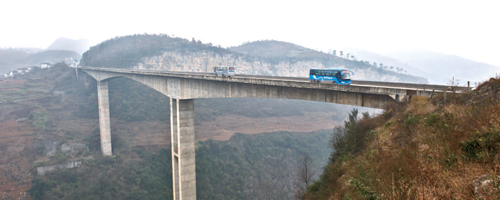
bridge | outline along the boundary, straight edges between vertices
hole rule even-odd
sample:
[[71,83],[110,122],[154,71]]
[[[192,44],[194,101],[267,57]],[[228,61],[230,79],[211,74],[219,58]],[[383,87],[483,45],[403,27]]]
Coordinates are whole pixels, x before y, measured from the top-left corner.
[[[351,85],[342,85],[318,83],[312,83],[306,78],[244,75],[238,75],[232,78],[214,76],[210,73],[172,72],[143,70],[78,67],[76,71],[82,70],[97,80],[97,85],[101,147],[103,155],[112,155],[110,125],[108,81],[113,78],[120,77],[130,78],[154,89],[170,98],[171,147],[172,155],[173,193],[175,200],[196,199],[195,150],[194,105],[194,99],[199,98],[264,98],[295,99],[333,103],[375,108],[383,108],[387,103],[405,101],[413,95],[431,97],[438,92],[444,92],[448,91],[448,86],[434,85],[361,81],[352,81]],[[457,89],[467,89],[463,87]]]

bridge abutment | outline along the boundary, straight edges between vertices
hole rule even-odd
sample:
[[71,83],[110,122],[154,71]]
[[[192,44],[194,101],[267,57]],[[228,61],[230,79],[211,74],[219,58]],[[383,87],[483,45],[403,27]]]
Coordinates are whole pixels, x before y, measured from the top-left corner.
[[172,151],[172,164],[173,186],[173,192],[174,200],[192,200],[196,199],[196,184],[195,161],[195,139],[194,116],[194,99],[180,99],[170,98],[171,143]]
[[101,139],[101,150],[103,154],[104,155],[108,156],[112,155],[111,137],[110,130],[110,122],[109,105],[109,101],[108,82],[106,81],[98,81],[97,86],[99,113],[100,141]]

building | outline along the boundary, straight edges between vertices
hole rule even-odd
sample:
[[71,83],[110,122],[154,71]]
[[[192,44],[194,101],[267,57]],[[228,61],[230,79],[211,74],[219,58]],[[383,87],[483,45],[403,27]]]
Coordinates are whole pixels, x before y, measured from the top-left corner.
[[64,63],[70,67],[75,67],[79,64],[78,60],[74,59],[71,57],[69,58],[65,58],[65,59]]
[[40,68],[44,69],[45,68],[50,68],[51,66],[51,64],[49,63],[41,63],[40,66]]
[[13,77],[18,74],[18,71],[16,70],[12,71],[9,72],[9,77]]

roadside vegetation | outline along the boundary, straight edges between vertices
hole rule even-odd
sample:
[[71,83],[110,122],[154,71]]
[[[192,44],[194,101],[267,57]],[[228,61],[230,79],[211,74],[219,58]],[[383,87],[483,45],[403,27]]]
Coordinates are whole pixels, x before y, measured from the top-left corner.
[[[496,199],[500,198],[499,183],[500,152],[500,79],[492,78],[469,93],[462,94],[452,93],[438,95],[431,99],[417,96],[406,103],[389,105],[381,116],[371,117],[366,114],[359,116],[356,110],[352,111],[344,126],[336,128],[329,144],[334,149],[328,164],[319,180],[309,185],[307,194],[299,197],[303,199],[472,199],[477,198]],[[491,181],[484,187],[475,187],[472,182],[481,183]],[[482,176],[484,180],[475,180]]]

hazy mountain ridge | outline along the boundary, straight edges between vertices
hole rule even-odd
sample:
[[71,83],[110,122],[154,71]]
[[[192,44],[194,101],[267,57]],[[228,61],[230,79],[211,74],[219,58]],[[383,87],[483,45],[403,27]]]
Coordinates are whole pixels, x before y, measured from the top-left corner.
[[207,44],[203,44],[199,41],[174,38],[164,35],[135,35],[111,39],[93,47],[83,55],[81,66],[148,69],[172,71],[211,72],[213,67],[223,65],[236,67],[237,73],[246,74],[267,75],[301,77],[307,77],[311,68],[347,68],[355,72],[355,79],[362,80],[392,81],[401,82],[427,83],[426,79],[377,68],[363,62],[344,59],[333,55],[320,52],[289,43],[276,41],[260,41],[244,44],[240,46],[226,49]]
[[[326,54],[310,49],[291,43],[279,41],[271,40],[266,40],[262,41],[257,41],[253,42],[245,43],[239,46],[228,48],[232,51],[237,52],[244,54],[256,56],[261,57],[293,57],[297,58],[318,57],[328,57]],[[341,58],[336,57],[340,60]]]
[[75,40],[67,38],[59,38],[53,42],[48,48],[47,46],[47,50],[60,50],[73,51],[81,55],[82,54],[89,49],[90,45],[90,43],[87,39],[83,39]]
[[500,68],[495,66],[470,60],[458,56],[445,54],[423,50],[411,50],[394,52],[384,55],[378,54],[361,49],[353,48],[348,48],[348,51],[351,52],[360,59],[368,61],[371,63],[375,62],[379,64],[381,63],[385,66],[392,66],[402,68],[410,74],[428,78],[432,84],[447,84],[453,77],[460,80],[460,84],[464,85],[467,81],[471,81],[471,85],[475,82],[485,81],[496,73],[500,72]]
[[0,49],[0,74],[6,73],[11,70],[14,70],[18,68],[32,66],[38,66],[42,63],[54,63],[63,62],[65,58],[71,57],[75,59],[79,59],[81,58],[80,54],[72,51],[58,50],[51,50],[45,51],[41,49],[31,48],[22,48],[18,49]]
[[48,51],[43,51],[36,54],[31,55],[27,58],[29,63],[33,65],[37,65],[38,66],[39,64],[44,62],[49,63],[54,63],[63,62],[65,58],[67,58],[80,59],[81,55],[76,52],[72,51],[60,50],[46,50]]
[[428,78],[437,82],[446,82],[454,77],[455,79],[459,79],[462,84],[466,84],[466,81],[479,82],[487,80],[496,73],[500,72],[500,67],[467,59],[454,55],[450,55],[424,50],[411,50],[409,51],[401,51],[388,54],[390,56],[416,67],[422,71],[428,72]]

